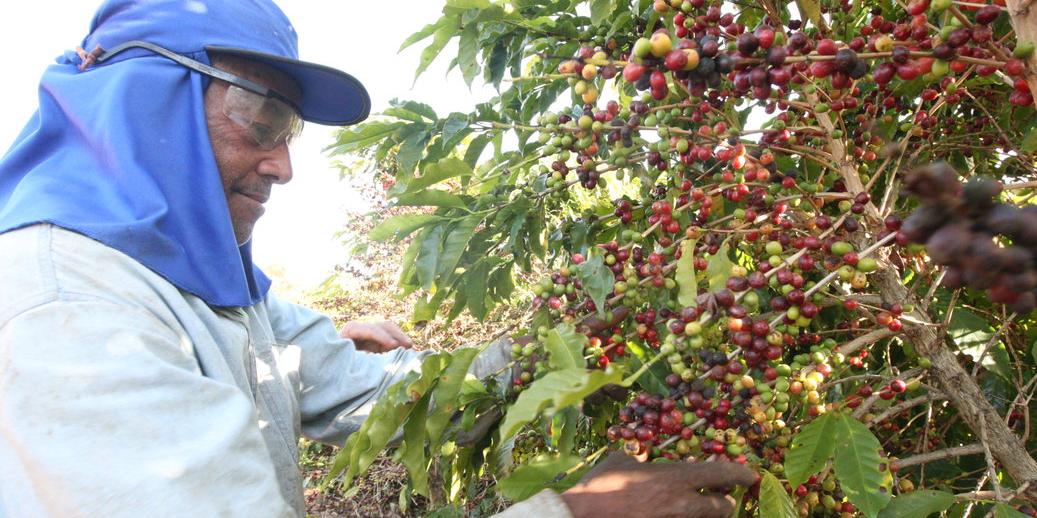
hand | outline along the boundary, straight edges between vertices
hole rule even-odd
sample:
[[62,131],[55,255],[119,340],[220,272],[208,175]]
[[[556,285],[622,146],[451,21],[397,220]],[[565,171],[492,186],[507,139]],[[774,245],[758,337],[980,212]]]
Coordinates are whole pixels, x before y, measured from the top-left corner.
[[394,323],[385,321],[381,322],[362,322],[350,321],[340,331],[340,336],[354,341],[357,350],[377,353],[386,352],[398,348],[412,348],[413,344],[410,338]]
[[756,482],[756,475],[743,465],[727,462],[641,464],[623,452],[615,452],[588,473],[581,482],[561,495],[575,518],[648,517],[728,518],[735,508],[735,501],[726,494],[735,485],[750,486]]

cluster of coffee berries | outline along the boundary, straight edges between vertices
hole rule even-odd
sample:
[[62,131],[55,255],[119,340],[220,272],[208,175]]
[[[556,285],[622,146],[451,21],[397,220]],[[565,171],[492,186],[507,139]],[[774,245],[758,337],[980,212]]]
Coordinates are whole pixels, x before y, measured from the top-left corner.
[[921,201],[921,205],[904,223],[901,229],[907,239],[917,243],[925,243],[929,257],[936,263],[947,267],[943,280],[944,285],[953,288],[965,286],[986,291],[991,301],[1008,305],[1010,310],[1026,314],[1037,307],[1037,206],[1028,205],[1022,208],[996,201],[1003,188],[1001,182],[978,178],[962,184],[953,168],[946,164],[937,163],[918,170],[906,179],[905,188]]

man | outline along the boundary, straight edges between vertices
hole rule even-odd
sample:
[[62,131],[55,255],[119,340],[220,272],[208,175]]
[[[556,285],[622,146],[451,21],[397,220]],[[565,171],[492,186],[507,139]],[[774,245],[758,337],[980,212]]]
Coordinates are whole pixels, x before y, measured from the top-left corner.
[[[304,511],[296,454],[299,435],[337,445],[355,431],[378,396],[405,373],[419,367],[421,355],[409,349],[410,340],[392,324],[350,325],[339,335],[328,318],[270,295],[268,279],[251,263],[250,236],[273,186],[292,179],[287,144],[305,121],[335,125],[353,124],[367,117],[370,100],[360,83],[343,72],[297,60],[296,36],[288,20],[269,0],[110,0],[101,7],[79,52],[65,54],[41,78],[39,110],[0,162],[0,460],[0,516],[219,516],[302,516]],[[751,483],[751,473],[738,466],[630,466],[618,458],[562,497],[547,492],[510,510],[552,516],[604,516],[647,494],[678,503],[677,516],[719,516],[732,507],[725,497],[698,491]]]

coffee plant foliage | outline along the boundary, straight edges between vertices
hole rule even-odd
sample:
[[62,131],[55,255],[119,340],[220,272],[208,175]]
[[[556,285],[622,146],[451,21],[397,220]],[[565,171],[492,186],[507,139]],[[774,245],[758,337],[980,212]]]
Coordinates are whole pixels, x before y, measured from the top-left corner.
[[[467,375],[476,350],[432,353],[419,371],[388,390],[340,453],[328,481],[347,487],[390,444],[411,476],[408,491],[429,497],[436,506],[463,506],[487,476],[509,500],[570,486],[609,449],[620,449],[644,462],[741,462],[759,471],[761,483],[738,495],[740,516],[927,516],[934,513],[1010,516],[1031,512],[1037,483],[1030,411],[1035,385],[1037,211],[1031,203],[1037,185],[1034,43],[1037,21],[1023,5],[949,0],[823,0],[727,2],[704,0],[447,0],[442,17],[413,34],[400,48],[423,44],[416,78],[436,59],[448,59],[469,85],[480,79],[499,93],[465,113],[440,114],[421,102],[395,101],[384,112],[338,134],[333,153],[368,153],[391,177],[386,193],[398,206],[421,207],[380,221],[368,235],[373,241],[408,240],[398,283],[404,294],[420,293],[413,320],[452,319],[466,311],[480,320],[497,304],[526,304],[529,316],[503,332],[514,339],[511,365],[483,381]],[[517,279],[536,270],[544,277],[530,284]],[[457,55],[440,55],[455,41]]]

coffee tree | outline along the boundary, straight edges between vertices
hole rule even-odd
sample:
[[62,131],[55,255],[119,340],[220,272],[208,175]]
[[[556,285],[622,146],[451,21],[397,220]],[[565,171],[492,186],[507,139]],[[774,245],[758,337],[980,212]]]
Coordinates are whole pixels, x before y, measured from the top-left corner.
[[[383,221],[370,233],[371,240],[410,239],[399,278],[404,293],[421,293],[413,319],[454,318],[464,310],[481,319],[498,303],[529,304],[529,318],[504,331],[515,339],[512,365],[484,381],[464,376],[476,352],[434,353],[412,377],[391,388],[338,456],[333,472],[348,484],[401,432],[396,457],[409,469],[411,490],[441,505],[467,502],[478,479],[493,476],[505,497],[519,500],[545,488],[566,489],[608,449],[621,449],[645,462],[741,462],[757,468],[761,482],[740,497],[743,517],[829,516],[1032,515],[1037,488],[1030,410],[1035,389],[1037,254],[1037,113],[1036,8],[1027,0],[988,4],[960,0],[740,2],[697,0],[447,0],[442,17],[410,37],[402,47],[429,40],[416,71],[418,75],[456,38],[458,51],[451,63],[470,85],[479,76],[500,93],[468,112],[441,116],[420,102],[395,102],[377,118],[338,134],[335,153],[367,152],[392,177],[388,195],[400,206],[424,207]],[[540,272],[544,278],[529,285],[516,281],[520,272]]]

